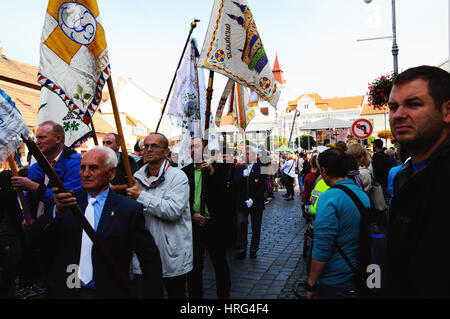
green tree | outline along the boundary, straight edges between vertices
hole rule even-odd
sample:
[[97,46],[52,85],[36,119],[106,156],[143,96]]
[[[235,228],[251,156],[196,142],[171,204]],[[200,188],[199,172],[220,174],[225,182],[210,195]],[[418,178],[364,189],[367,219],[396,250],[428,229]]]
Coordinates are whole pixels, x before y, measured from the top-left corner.
[[300,136],[300,145],[302,149],[309,150],[316,146],[316,142],[312,136],[303,134],[305,135],[303,135]]

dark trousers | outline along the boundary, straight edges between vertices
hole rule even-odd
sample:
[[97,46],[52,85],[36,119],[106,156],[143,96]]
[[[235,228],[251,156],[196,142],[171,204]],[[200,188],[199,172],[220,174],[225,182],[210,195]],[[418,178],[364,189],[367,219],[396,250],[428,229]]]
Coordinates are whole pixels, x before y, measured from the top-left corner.
[[202,274],[204,266],[204,258],[205,250],[207,250],[212,262],[215,271],[216,281],[216,289],[218,298],[223,299],[228,299],[230,294],[230,288],[231,284],[230,277],[230,273],[226,253],[225,244],[219,236],[220,232],[217,227],[209,222],[204,226],[206,227],[201,228],[196,225],[193,225],[193,269],[188,275],[188,287],[189,297],[193,299],[199,299],[203,298],[203,279]]
[[167,298],[170,299],[186,299],[186,274],[178,276],[163,278],[163,281],[165,289],[167,293]]
[[349,298],[349,296],[348,292],[354,289],[354,285],[352,280],[340,286],[332,286],[318,285],[317,293],[317,298],[320,299],[345,299]]
[[285,184],[287,192],[286,195],[290,197],[293,197],[294,195],[294,178],[290,177],[291,176],[286,176],[285,179]]
[[254,253],[258,252],[260,239],[262,218],[263,209],[256,209],[252,207],[250,209],[238,208],[237,213],[237,244],[239,252],[246,252],[248,243],[248,217],[250,214],[251,221],[252,235],[250,247],[250,252]]

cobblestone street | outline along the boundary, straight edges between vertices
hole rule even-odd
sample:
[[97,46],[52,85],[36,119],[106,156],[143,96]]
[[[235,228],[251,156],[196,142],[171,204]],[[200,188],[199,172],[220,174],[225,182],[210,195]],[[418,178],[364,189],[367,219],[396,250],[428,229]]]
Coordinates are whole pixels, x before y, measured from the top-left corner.
[[[282,195],[287,191],[283,189],[274,193],[274,198],[267,204],[263,213],[260,248],[256,259],[252,259],[248,256],[242,260],[234,259],[235,249],[228,249],[228,258],[231,276],[231,299],[297,299],[294,292],[297,282],[306,277],[304,261],[302,257],[303,245],[303,237],[306,225],[301,213],[301,203],[298,189],[294,201],[285,201]],[[204,275],[205,299],[216,299],[215,277],[214,270],[206,253]],[[251,228],[249,224],[249,242],[251,234]]]

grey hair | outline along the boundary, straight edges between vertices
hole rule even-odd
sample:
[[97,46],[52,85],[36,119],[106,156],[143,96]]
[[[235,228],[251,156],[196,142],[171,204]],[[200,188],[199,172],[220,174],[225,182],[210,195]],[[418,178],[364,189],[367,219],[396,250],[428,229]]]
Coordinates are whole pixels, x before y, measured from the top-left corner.
[[118,163],[118,159],[116,154],[111,148],[103,146],[96,146],[89,150],[89,152],[93,150],[97,150],[101,151],[107,155],[107,158],[105,164],[108,169],[112,168],[113,167],[117,167]]

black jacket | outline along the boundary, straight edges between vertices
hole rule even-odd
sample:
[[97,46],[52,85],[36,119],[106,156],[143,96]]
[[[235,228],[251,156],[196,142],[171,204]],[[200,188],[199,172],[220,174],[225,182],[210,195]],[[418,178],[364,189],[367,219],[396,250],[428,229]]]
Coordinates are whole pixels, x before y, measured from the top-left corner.
[[[144,276],[144,296],[150,298],[162,298],[162,267],[158,249],[151,235],[146,229],[141,205],[134,201],[110,191],[106,200],[96,232],[113,259],[115,260],[123,274],[128,277],[132,252],[135,251],[141,265]],[[68,288],[66,282],[70,273],[67,272],[67,267],[72,264],[78,265],[80,256],[82,228],[75,214],[69,209],[53,219],[53,209],[50,209],[33,223],[28,233],[28,240],[35,245],[52,245],[53,255],[50,265],[46,293],[49,298],[68,298],[77,297],[73,289]],[[115,275],[94,245],[92,249],[93,275],[96,286],[97,296],[103,298],[123,298],[127,297]],[[78,205],[83,212],[87,206],[87,193],[83,189],[73,194],[77,199]]]
[[372,163],[374,179],[376,182],[380,183],[384,190],[387,188],[387,183],[389,171],[392,167],[392,165],[390,161],[388,156],[381,151],[374,154],[372,159]]
[[261,164],[255,162],[248,177],[243,177],[243,172],[247,166],[243,165],[236,168],[234,177],[234,181],[236,189],[236,209],[247,209],[246,203],[244,202],[250,198],[254,201],[251,209],[256,210],[264,210],[264,191],[267,185],[263,175],[261,173]]
[[[206,195],[206,204],[211,215],[211,221],[217,221],[220,217],[218,215],[219,211],[218,207],[220,203],[220,195],[217,191],[217,186],[218,182],[216,178],[213,173],[213,175],[207,175],[206,178],[205,197]],[[193,205],[194,203],[195,187],[194,170],[194,164],[192,163],[182,168],[182,171],[188,176],[190,194],[189,199],[191,214],[192,216],[194,213]]]
[[427,159],[426,166],[413,173],[411,160],[405,164],[394,179],[394,196],[391,202],[389,217],[388,240],[388,278],[386,282],[387,286],[386,297],[407,298],[450,298],[450,256],[449,252],[450,242],[449,230],[450,224],[450,209],[448,204],[450,192],[449,184],[450,178],[450,137]]
[[[127,176],[124,163],[122,158],[122,154],[123,153],[119,152],[118,164],[116,169],[116,173],[114,178],[110,183],[113,185],[121,185],[128,184]],[[134,158],[129,155],[128,154],[128,159],[130,164],[130,168],[133,175],[139,168],[138,169],[138,164],[134,159]],[[116,192],[122,195],[126,196],[126,191],[121,191],[123,192]]]

